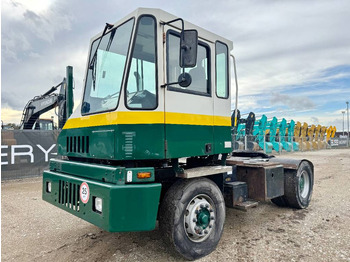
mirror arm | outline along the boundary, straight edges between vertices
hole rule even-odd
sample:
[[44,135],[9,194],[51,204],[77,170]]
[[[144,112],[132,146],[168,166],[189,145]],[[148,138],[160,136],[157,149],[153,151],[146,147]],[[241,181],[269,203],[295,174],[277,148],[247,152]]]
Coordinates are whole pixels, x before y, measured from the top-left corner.
[[[177,18],[170,21],[166,22],[160,22],[161,25],[166,25],[179,21],[181,21],[181,30],[180,39],[180,43],[183,42],[184,26],[184,20],[181,18]],[[185,45],[181,46],[182,49],[187,49],[189,48]],[[183,68],[183,73],[185,72]]]
[[174,82],[172,83],[167,83],[160,86],[161,88],[165,88],[166,86],[178,84],[182,83],[180,82]]
[[[182,18],[177,18],[170,21],[166,22],[160,22],[161,25],[166,25],[179,21],[181,21],[181,26],[180,42],[182,42],[181,40],[183,40],[184,23],[184,22]],[[163,88],[167,86],[182,83],[180,82],[176,82],[172,83],[169,83],[161,85],[162,89]],[[181,46],[181,48],[187,49],[187,46]],[[182,73],[185,73],[185,68],[182,68]]]
[[184,30],[184,22],[182,18],[178,18],[167,22],[160,22],[161,25],[167,25],[173,23],[177,21],[181,21],[182,27],[181,28],[183,32]]
[[165,88],[167,86],[178,84],[182,87],[187,87],[191,84],[192,80],[190,75],[187,73],[182,73],[179,77],[177,82],[168,83],[161,85],[161,88]]

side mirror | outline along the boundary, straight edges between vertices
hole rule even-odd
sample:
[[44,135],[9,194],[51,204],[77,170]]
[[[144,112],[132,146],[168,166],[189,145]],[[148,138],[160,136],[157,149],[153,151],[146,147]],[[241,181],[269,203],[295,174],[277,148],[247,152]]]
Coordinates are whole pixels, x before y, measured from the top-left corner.
[[82,107],[81,109],[82,113],[88,113],[90,110],[90,103],[86,102],[83,102]]
[[198,34],[197,30],[184,30],[181,32],[180,49],[180,67],[185,68],[194,67],[196,66],[197,56],[198,35]]
[[192,79],[189,73],[183,72],[185,73],[180,74],[180,76],[178,78],[178,82],[181,87],[187,87],[192,83]]

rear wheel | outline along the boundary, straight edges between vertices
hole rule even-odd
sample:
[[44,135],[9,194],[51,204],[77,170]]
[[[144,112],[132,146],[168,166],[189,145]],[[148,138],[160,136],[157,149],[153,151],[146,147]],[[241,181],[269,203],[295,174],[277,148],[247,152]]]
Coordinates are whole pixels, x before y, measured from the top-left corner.
[[286,206],[301,209],[307,208],[310,203],[313,189],[314,177],[313,171],[311,166],[309,162],[303,161],[299,166],[298,170],[285,170],[285,174],[284,191],[285,191],[284,196],[273,199],[270,200],[275,204],[282,207]]
[[286,197],[282,196],[280,197],[279,197],[271,199],[271,202],[280,207],[284,207],[288,206],[288,205],[285,200],[285,198]]
[[216,247],[221,237],[225,218],[225,206],[223,197],[221,192],[215,183],[208,179],[204,178],[193,179],[177,181],[167,192],[161,204],[160,211],[160,228],[170,242],[181,255],[186,258],[192,260],[205,256],[212,252]]

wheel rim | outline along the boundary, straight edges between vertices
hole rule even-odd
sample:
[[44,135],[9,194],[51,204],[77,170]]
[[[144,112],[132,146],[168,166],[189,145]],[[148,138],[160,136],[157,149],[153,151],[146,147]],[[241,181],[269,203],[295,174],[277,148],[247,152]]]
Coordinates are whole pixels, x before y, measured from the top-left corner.
[[308,174],[307,171],[303,170],[301,173],[299,180],[299,189],[300,195],[303,199],[307,198],[308,195],[310,190],[310,179]]
[[201,242],[208,238],[213,231],[214,224],[215,218],[215,211],[212,199],[206,195],[198,195],[192,199],[187,206],[184,217],[184,226],[186,234],[191,241],[196,242]]

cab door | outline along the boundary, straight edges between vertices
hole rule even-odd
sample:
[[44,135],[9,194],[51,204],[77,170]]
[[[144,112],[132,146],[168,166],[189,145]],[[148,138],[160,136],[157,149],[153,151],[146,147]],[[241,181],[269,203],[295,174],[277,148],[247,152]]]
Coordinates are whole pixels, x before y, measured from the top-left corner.
[[[178,84],[172,84],[165,87],[164,107],[165,119],[166,158],[175,158],[195,156],[200,156],[213,154],[213,106],[212,89],[210,65],[211,63],[210,58],[211,54],[209,45],[203,41],[199,41],[198,46],[197,65],[193,68],[186,68],[185,71],[191,75],[192,83],[186,88],[182,87]],[[178,82],[178,78],[184,69],[179,67],[180,33],[169,26],[166,26],[165,62],[166,77],[165,78],[166,83],[171,83]]]
[[214,66],[213,67],[215,79],[215,88],[213,88],[214,106],[214,153],[217,154],[230,153],[232,149],[231,122],[231,103],[230,86],[229,82],[230,80],[229,53],[229,49],[228,45],[219,41],[215,41],[215,51],[213,51],[215,58]]
[[121,102],[119,109],[119,122],[123,121],[124,125],[118,125],[118,130],[119,134],[117,144],[119,149],[118,154],[122,156],[124,160],[145,159],[162,159],[165,157],[164,114],[164,110],[162,98],[162,90],[160,90],[158,83],[158,59],[156,18],[150,15],[143,15],[138,18],[134,40],[128,70],[128,76],[125,84],[124,99],[124,107]]

